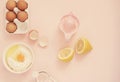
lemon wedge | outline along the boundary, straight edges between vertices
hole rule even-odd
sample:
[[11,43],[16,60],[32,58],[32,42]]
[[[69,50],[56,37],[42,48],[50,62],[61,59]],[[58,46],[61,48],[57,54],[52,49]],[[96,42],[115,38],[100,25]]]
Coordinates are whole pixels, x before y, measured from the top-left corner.
[[75,49],[76,53],[80,55],[83,54],[90,52],[92,49],[92,47],[89,41],[85,38],[79,38],[76,43],[75,45]]
[[74,49],[73,49],[69,47],[65,48],[64,48],[59,51],[58,58],[59,59],[64,62],[70,62],[72,59],[74,55]]

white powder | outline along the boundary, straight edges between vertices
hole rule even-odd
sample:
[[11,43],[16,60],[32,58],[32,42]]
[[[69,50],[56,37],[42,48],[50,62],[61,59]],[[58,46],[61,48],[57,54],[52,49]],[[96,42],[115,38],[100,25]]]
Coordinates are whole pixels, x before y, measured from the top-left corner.
[[22,62],[17,61],[12,58],[13,57],[8,57],[7,59],[8,65],[11,69],[17,72],[25,71],[31,64],[32,62],[32,57],[33,59],[32,54],[26,47],[23,46],[20,46],[18,50],[17,49],[16,53],[13,54],[16,55],[19,53],[22,53],[24,56],[25,60]]

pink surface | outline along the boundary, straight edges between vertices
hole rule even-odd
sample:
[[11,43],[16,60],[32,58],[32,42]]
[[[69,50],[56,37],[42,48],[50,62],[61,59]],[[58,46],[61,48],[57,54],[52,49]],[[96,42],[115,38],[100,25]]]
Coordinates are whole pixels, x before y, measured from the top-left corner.
[[[38,71],[45,68],[46,69],[56,78],[58,82],[120,82],[120,28],[120,0],[30,0],[30,5],[29,3],[30,11],[30,27],[39,29],[40,35],[41,36],[47,36],[49,40],[49,44],[47,48],[44,49],[39,47],[36,43],[29,40],[26,35],[9,35],[9,34],[5,32],[4,21],[4,5],[4,0],[0,0],[0,53],[1,51],[0,60],[0,82],[35,82],[33,78],[32,77],[32,72],[34,71]],[[13,74],[6,70],[3,64],[2,59],[2,54],[3,52],[9,44],[13,43],[15,42],[24,42],[30,46],[31,46],[35,53],[35,59],[34,64],[31,69],[27,72],[19,75]],[[83,36],[87,38],[88,38],[93,46],[93,50],[88,54],[84,56],[80,56],[76,55],[75,56],[71,62],[66,64],[61,62],[57,59],[57,53],[59,49],[70,44],[72,46],[73,46],[75,41],[76,41],[77,37],[81,37]],[[67,14],[72,11],[80,20],[80,24],[81,22],[80,28],[77,34],[72,39],[70,42],[65,42],[64,38],[63,33],[60,32],[58,28],[58,24],[61,17]]]

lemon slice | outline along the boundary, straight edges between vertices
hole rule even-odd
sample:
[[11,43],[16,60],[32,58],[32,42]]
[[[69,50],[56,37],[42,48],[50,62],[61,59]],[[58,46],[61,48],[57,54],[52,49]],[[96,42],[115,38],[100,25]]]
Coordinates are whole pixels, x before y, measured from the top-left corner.
[[67,62],[71,61],[74,55],[74,49],[73,49],[69,47],[68,48],[64,48],[59,51],[58,57],[61,61],[66,62]]
[[75,48],[76,53],[80,55],[80,54],[84,54],[90,52],[92,49],[92,47],[89,41],[85,38],[79,38],[76,43]]

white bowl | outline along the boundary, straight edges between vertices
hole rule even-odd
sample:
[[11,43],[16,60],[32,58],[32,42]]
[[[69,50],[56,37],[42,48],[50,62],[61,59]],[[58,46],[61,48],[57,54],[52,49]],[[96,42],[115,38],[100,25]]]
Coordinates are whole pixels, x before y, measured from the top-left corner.
[[[8,49],[7,47],[3,54],[3,63],[6,69],[11,72],[16,74],[20,74],[26,72],[32,67],[34,59],[34,55],[32,50],[29,46],[24,43],[18,42],[20,43],[15,43],[11,45],[8,46]],[[29,67],[22,71],[18,72],[15,71],[10,68],[7,63],[5,59],[6,57],[6,53],[9,48],[15,45],[22,45],[29,49],[31,51],[32,55],[32,62]]]

